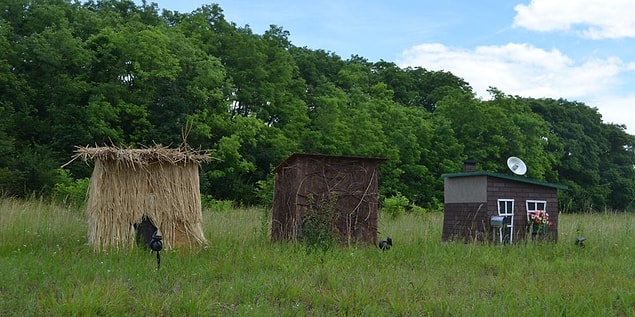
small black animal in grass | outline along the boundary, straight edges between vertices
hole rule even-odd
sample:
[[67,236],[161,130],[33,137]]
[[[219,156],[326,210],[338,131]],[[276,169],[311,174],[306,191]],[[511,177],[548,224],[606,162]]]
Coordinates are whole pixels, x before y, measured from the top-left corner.
[[577,238],[575,244],[582,248],[586,247],[585,246],[585,244],[586,238],[582,236],[581,236]]
[[378,245],[381,250],[383,251],[388,250],[392,247],[393,243],[391,237],[387,237],[387,239],[385,240],[380,241]]

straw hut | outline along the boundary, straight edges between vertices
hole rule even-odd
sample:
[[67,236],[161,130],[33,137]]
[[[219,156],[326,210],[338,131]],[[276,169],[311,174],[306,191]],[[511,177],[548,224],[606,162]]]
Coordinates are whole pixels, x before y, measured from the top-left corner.
[[375,244],[377,239],[378,199],[378,167],[386,159],[365,157],[337,156],[318,154],[295,153],[288,158],[274,169],[275,176],[273,209],[272,214],[272,241],[286,240],[295,241],[302,237],[303,225],[308,217],[318,212],[328,213],[327,218],[331,219],[333,233],[338,236],[341,244],[346,245],[357,243]]
[[153,233],[157,230],[162,235],[165,248],[173,248],[179,246],[194,246],[206,243],[202,228],[202,212],[198,169],[200,164],[212,158],[206,153],[155,146],[150,148],[136,149],[125,149],[113,147],[78,147],[75,157],[94,161],[94,168],[90,181],[87,206],[88,216],[88,241],[97,250],[112,248],[133,248],[136,242],[148,243]]

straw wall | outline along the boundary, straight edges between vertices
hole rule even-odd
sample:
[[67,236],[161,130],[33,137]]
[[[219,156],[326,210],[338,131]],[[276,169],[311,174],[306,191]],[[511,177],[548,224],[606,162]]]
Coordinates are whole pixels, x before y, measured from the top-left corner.
[[134,225],[140,223],[144,215],[160,230],[166,248],[198,245],[206,243],[202,228],[202,213],[199,183],[198,162],[192,161],[182,161],[177,164],[172,162],[152,161],[141,163],[136,163],[129,160],[115,160],[96,157],[94,168],[90,183],[88,206],[89,225],[88,232],[88,241],[98,250],[109,248],[132,248],[135,243],[135,232]]

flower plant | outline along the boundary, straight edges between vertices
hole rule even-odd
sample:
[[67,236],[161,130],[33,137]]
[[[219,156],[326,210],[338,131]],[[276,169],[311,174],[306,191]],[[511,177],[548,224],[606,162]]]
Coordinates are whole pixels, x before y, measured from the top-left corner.
[[543,233],[547,231],[547,228],[553,223],[549,219],[548,213],[542,210],[536,210],[528,212],[529,223],[532,228],[532,233]]

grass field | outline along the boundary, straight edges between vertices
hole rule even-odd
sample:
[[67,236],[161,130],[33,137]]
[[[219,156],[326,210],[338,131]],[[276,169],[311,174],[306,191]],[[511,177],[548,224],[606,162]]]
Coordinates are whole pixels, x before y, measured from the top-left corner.
[[[442,214],[406,215],[394,220],[380,219],[380,237],[391,235],[396,245],[386,253],[375,247],[337,248],[324,252],[307,252],[302,245],[269,243],[266,236],[265,211],[261,209],[206,211],[204,228],[210,247],[199,250],[161,251],[161,267],[157,271],[155,255],[143,250],[94,253],[86,243],[86,220],[82,211],[59,207],[43,201],[0,199],[0,316],[304,316],[635,316],[635,214],[560,215],[559,243],[523,243],[511,246],[481,245],[441,242]],[[585,249],[573,245],[578,231],[588,238]]]

